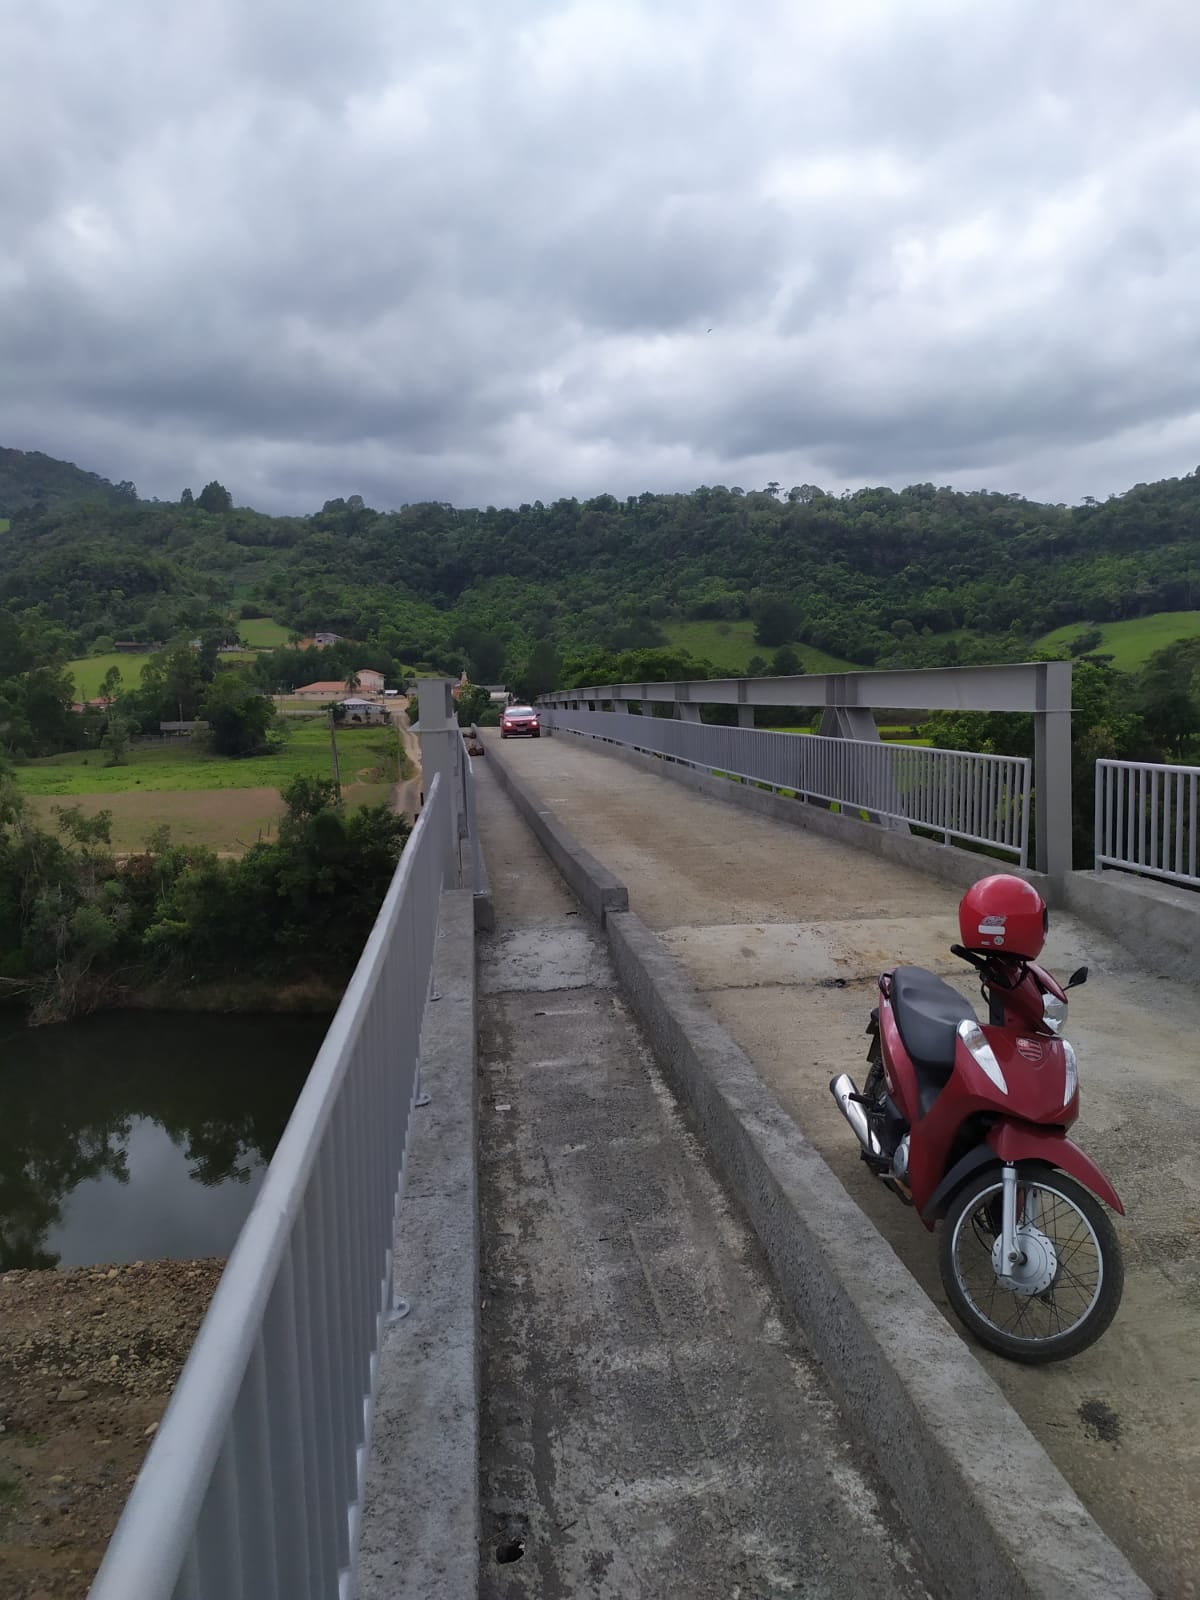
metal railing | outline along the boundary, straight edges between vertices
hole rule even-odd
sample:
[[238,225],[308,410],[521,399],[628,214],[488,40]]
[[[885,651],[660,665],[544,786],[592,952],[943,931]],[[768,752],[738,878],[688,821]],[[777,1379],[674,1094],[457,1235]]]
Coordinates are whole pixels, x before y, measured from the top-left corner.
[[1096,762],[1095,829],[1095,867],[1115,867],[1196,888],[1200,886],[1198,867],[1198,803],[1200,799],[1200,768],[1102,759]]
[[712,772],[794,794],[799,799],[830,804],[898,824],[906,823],[953,840],[978,844],[1027,864],[1031,765],[1027,759],[868,741],[756,730],[616,712],[573,710],[555,707],[544,713],[554,732],[567,731],[645,751]]
[[449,790],[435,777],[349,986],[317,1056],[223,1276],[90,1593],[90,1600],[342,1600],[351,1597],[381,1331],[393,1309],[392,1233],[402,1187],[411,1109],[417,1092],[419,1037],[433,963],[451,815]]

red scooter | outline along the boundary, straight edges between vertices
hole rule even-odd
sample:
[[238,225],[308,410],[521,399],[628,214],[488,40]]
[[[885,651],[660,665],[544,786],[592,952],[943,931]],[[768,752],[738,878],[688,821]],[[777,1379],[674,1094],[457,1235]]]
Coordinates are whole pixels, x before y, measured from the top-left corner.
[[[958,909],[962,943],[951,950],[978,970],[990,1020],[981,1026],[973,1008],[957,991],[925,969],[901,966],[879,978],[880,1003],[870,1022],[869,1072],[862,1095],[846,1073],[831,1080],[831,1092],[860,1142],[863,1161],[906,1203],[914,1206],[928,1230],[941,1218],[939,1262],[943,1284],[955,1312],[979,1341],[1006,1357],[1036,1364],[1076,1355],[1102,1335],[1118,1309],[1123,1287],[1123,1265],[1114,1226],[1095,1196],[1123,1215],[1122,1203],[1102,1171],[1066,1135],[1079,1109],[1076,1053],[1061,1033],[1067,1014],[1067,991],[1037,963],[1049,925],[1045,904],[1030,883],[1007,873],[982,880],[966,893]],[[1088,969],[1080,968],[1065,988],[1085,983]]]

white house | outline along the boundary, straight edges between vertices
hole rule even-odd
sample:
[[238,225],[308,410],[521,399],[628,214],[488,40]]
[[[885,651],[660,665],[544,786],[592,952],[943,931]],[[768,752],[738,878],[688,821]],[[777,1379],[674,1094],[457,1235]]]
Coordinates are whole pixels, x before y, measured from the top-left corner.
[[350,696],[338,702],[345,715],[346,720],[364,722],[388,720],[388,711],[376,701],[368,700],[358,696]]
[[381,693],[384,687],[385,679],[384,674],[373,669],[359,669],[356,674],[358,688],[369,693]]

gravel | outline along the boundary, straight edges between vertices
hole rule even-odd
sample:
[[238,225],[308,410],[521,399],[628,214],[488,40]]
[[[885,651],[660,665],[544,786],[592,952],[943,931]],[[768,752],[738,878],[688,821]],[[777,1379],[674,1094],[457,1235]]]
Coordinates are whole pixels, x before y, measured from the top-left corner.
[[0,1600],[84,1600],[224,1266],[220,1260],[155,1262],[60,1271],[13,1271],[0,1275]]

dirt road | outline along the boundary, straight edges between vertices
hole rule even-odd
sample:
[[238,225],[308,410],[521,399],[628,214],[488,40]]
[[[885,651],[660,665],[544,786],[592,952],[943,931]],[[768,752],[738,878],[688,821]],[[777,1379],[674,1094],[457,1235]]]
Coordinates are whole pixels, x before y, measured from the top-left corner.
[[406,817],[411,824],[420,812],[422,779],[420,739],[409,725],[407,717],[408,697],[401,697],[390,703],[392,719],[398,730],[404,751],[411,765],[413,775],[396,784],[393,802],[395,810]]

